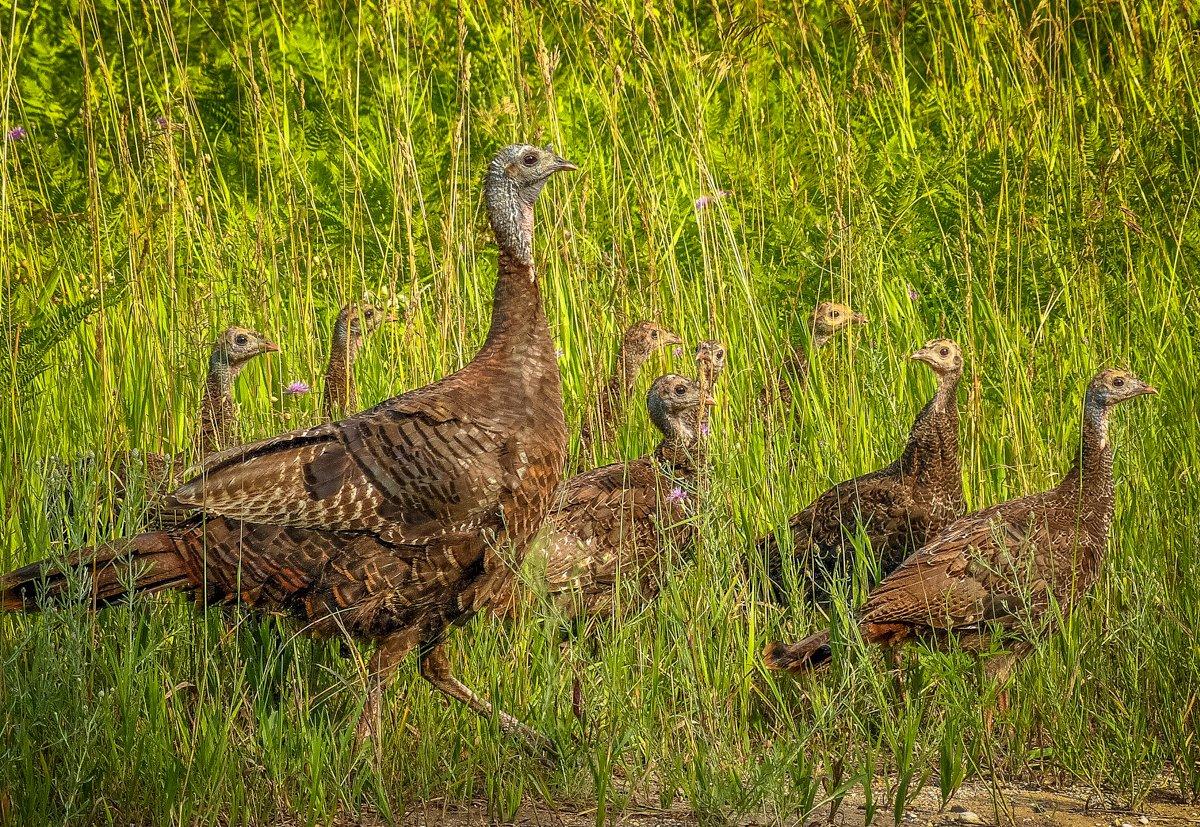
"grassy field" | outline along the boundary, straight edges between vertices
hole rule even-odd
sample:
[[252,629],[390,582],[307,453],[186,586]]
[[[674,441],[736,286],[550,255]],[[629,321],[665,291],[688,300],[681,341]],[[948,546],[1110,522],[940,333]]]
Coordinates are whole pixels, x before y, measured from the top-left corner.
[[[199,617],[182,598],[147,600],[94,617],[78,610],[0,619],[0,822],[15,824],[322,824],[364,810],[399,819],[420,801],[482,802],[498,820],[531,803],[593,813],[599,823],[632,804],[682,808],[707,821],[793,820],[848,795],[888,822],[922,789],[948,797],[967,779],[1001,777],[1070,782],[1137,806],[1157,784],[1200,796],[1200,418],[1198,414],[1200,15],[1169,2],[989,3],[643,4],[610,0],[582,4],[308,3],[295,12],[243,1],[0,3],[0,325],[4,329],[0,408],[0,569],[43,557],[55,550],[46,508],[46,458],[188,446],[208,342],[231,322],[265,331],[284,351],[250,366],[236,389],[249,438],[317,421],[319,394],[284,396],[289,381],[317,384],[337,306],[368,291],[419,292],[409,324],[385,329],[365,349],[358,372],[364,404],[413,388],[462,365],[484,338],[496,262],[478,190],[484,164],[513,139],[549,141],[584,171],[552,183],[539,203],[536,250],[573,425],[608,369],[621,327],[654,316],[687,338],[720,337],[732,361],[713,422],[717,450],[698,554],[653,607],[563,657],[554,620],[538,613],[507,629],[480,618],[451,639],[460,675],[561,745],[563,762],[550,766],[426,687],[409,663],[388,701],[379,752],[355,757],[351,733],[363,696],[363,668],[337,650],[248,621],[230,635],[217,612]],[[902,701],[875,656],[861,651],[823,680],[801,684],[765,674],[758,661],[765,640],[804,634],[823,621],[806,610],[766,612],[739,571],[747,546],[833,482],[891,461],[934,382],[904,357],[933,335],[951,335],[964,346],[963,461],[968,503],[975,508],[1053,485],[1069,465],[1085,381],[1102,365],[1129,366],[1162,393],[1117,412],[1117,514],[1103,578],[1085,606],[1017,672],[1009,709],[982,735],[996,687],[980,689],[966,657],[914,652]],[[756,398],[822,297],[847,302],[873,321],[822,351],[793,416],[769,415]],[[654,443],[639,405],[614,445],[576,466],[638,455]],[[107,531],[107,495],[97,484],[70,525],[74,543]],[[572,677],[581,682],[585,720],[572,714]],[[648,367],[640,388],[673,363],[669,354]],[[699,210],[697,197],[730,191]]]

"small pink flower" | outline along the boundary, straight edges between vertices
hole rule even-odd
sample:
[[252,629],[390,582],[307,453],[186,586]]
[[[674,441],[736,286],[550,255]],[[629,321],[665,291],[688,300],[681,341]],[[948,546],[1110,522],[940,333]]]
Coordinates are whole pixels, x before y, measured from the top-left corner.
[[706,421],[701,424],[700,431],[701,436],[705,437],[709,436],[710,430],[710,424]]
[[674,503],[681,503],[687,499],[687,493],[681,488],[683,487],[676,486],[668,493],[667,498],[668,501]]
[[723,190],[719,190],[712,194],[699,197],[695,202],[695,210],[701,211],[707,208],[717,201],[730,195],[732,195],[732,191]]
[[557,348],[555,351],[556,360],[557,359],[561,360],[564,356],[564,352],[561,348]]
[[908,296],[910,300],[915,302],[920,300],[921,296],[919,292],[912,285],[908,285],[907,292]]
[[676,357],[681,357],[684,351],[682,346],[675,346],[673,349],[673,355]]
[[7,132],[7,139],[13,141],[20,141],[25,139],[29,135],[25,127],[18,125]]
[[295,396],[306,394],[310,391],[310,386],[305,382],[300,380],[296,380],[287,385],[284,390],[285,394]]
[[164,131],[168,129],[169,125],[169,121],[165,115],[161,115],[155,118],[154,122],[157,128]]

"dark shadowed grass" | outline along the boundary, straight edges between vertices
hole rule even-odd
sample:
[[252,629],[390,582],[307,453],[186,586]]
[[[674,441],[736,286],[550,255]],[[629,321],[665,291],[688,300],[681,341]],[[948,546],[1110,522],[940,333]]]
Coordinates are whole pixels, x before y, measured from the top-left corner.
[[[377,333],[358,364],[364,403],[416,387],[465,363],[484,336],[495,267],[477,185],[490,153],[516,138],[551,141],[584,172],[551,184],[538,207],[537,255],[573,424],[608,369],[619,330],[636,318],[653,315],[691,341],[715,335],[729,346],[730,368],[714,418],[715,460],[698,555],[650,610],[562,655],[557,621],[538,610],[508,629],[480,619],[451,639],[461,676],[560,744],[562,766],[546,765],[483,721],[433,695],[408,664],[390,696],[378,751],[355,757],[350,731],[362,698],[363,662],[281,626],[198,617],[182,599],[140,600],[93,617],[79,610],[0,620],[0,818],[11,823],[329,823],[336,812],[373,808],[397,819],[418,802],[484,800],[497,820],[532,800],[609,816],[632,803],[690,808],[708,822],[752,816],[790,823],[820,804],[867,792],[868,815],[893,819],[922,786],[948,796],[973,776],[1069,780],[1136,804],[1161,777],[1190,797],[1200,794],[1198,588],[1200,427],[1197,420],[1197,21],[1176,9],[1123,1],[988,10],[949,3],[915,6],[816,4],[800,8],[591,4],[582,8],[316,4],[286,15],[256,4],[0,5],[0,124],[29,134],[0,142],[0,307],[7,355],[0,437],[0,568],[56,553],[42,470],[49,457],[100,457],[66,532],[74,543],[109,530],[104,459],[123,449],[180,450],[190,443],[206,344],[230,322],[263,330],[285,350],[248,368],[236,389],[248,438],[316,422],[319,396],[285,397],[288,381],[317,382],[337,306],[370,290],[423,291],[410,324]],[[901,691],[874,654],[854,648],[826,678],[798,683],[764,674],[758,656],[767,639],[802,635],[826,622],[803,609],[766,612],[741,574],[745,549],[831,483],[891,460],[933,383],[904,357],[933,335],[952,335],[965,347],[963,461],[968,503],[981,507],[1056,483],[1078,438],[1079,401],[1088,376],[1105,364],[1131,367],[1163,392],[1117,413],[1117,517],[1102,581],[1080,611],[1017,672],[1009,709],[982,735],[997,688],[979,685],[969,658],[911,651]],[[873,321],[822,352],[792,412],[763,411],[756,396],[820,298],[845,300]],[[22,381],[21,347],[47,313],[122,289],[48,353],[42,373]],[[643,453],[654,443],[646,417],[635,408],[616,443],[578,465]],[[639,394],[658,371],[692,367],[665,356],[645,372]],[[696,198],[731,190],[699,211]],[[577,675],[583,720],[571,708]],[[134,530],[132,508],[113,532]]]

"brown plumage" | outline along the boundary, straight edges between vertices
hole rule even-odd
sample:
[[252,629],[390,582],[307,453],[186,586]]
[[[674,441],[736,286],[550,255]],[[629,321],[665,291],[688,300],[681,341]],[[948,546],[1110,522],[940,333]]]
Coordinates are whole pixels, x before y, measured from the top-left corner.
[[334,326],[329,359],[324,381],[322,413],[327,421],[339,419],[359,409],[357,388],[353,367],[358,352],[366,337],[386,322],[399,322],[399,316],[369,303],[349,303],[341,309]]
[[[557,362],[532,258],[534,202],[552,173],[575,168],[548,149],[512,145],[491,161],[484,182],[488,214],[500,248],[491,326],[482,349],[467,366],[440,381],[402,395],[342,421],[293,432],[211,456],[200,476],[173,493],[178,504],[203,510],[203,515],[173,529],[78,553],[73,562],[92,573],[93,590],[85,599],[98,606],[122,598],[130,569],[136,574],[135,591],[188,590],[205,603],[238,601],[254,610],[288,612],[304,623],[305,633],[341,635],[375,643],[368,694],[357,732],[360,739],[378,731],[382,690],[406,654],[419,650],[421,674],[443,692],[489,717],[494,708],[452,676],[443,644],[450,630],[473,616],[513,574],[506,561],[520,558],[545,517],[566,459],[566,435]],[[35,609],[39,581],[46,580],[51,598],[66,598],[63,572],[45,560],[3,577],[0,599],[5,610]],[[547,746],[546,742],[508,714],[496,712],[502,728]]]
[[279,351],[279,347],[255,331],[235,326],[227,329],[216,342],[210,355],[209,366],[199,412],[199,426],[196,439],[196,455],[198,459],[236,445],[240,442],[237,413],[232,393],[233,382],[251,359],[260,354]]
[[[698,380],[702,398],[711,401],[713,390],[726,365],[726,351],[723,345],[715,340],[703,340],[697,344],[694,355],[697,366]],[[702,440],[708,433],[707,418],[709,404],[697,406],[695,431]]]
[[780,374],[774,381],[770,381],[760,394],[760,400],[765,406],[776,402],[786,409],[791,406],[794,393],[801,391],[807,383],[810,367],[810,357],[827,344],[840,332],[846,330],[853,324],[867,324],[867,317],[842,304],[825,301],[815,307],[807,325],[810,349],[805,351],[804,346],[797,347],[781,366]]
[[640,321],[629,327],[625,333],[618,351],[614,368],[609,380],[599,393],[592,409],[585,415],[581,428],[581,454],[588,455],[596,443],[602,445],[610,440],[616,431],[641,369],[650,356],[660,348],[682,344],[682,340],[674,333],[651,321]]
[[[647,407],[652,421],[662,434],[662,440],[651,455],[598,468],[575,476],[561,486],[559,502],[548,517],[533,567],[545,564],[542,579],[547,597],[573,620],[610,617],[625,593],[619,586],[622,582],[635,584],[635,605],[622,605],[624,610],[636,610],[658,594],[672,554],[687,555],[692,547],[694,530],[690,521],[697,497],[696,472],[704,457],[694,427],[697,410],[704,405],[699,383],[681,376],[670,374],[657,378],[647,395]],[[533,600],[533,595],[516,579],[494,607],[496,616],[512,617]]]
[[819,604],[828,600],[834,579],[851,574],[855,551],[851,541],[862,531],[870,541],[872,552],[884,577],[966,510],[958,452],[959,422],[956,393],[963,369],[962,352],[952,340],[940,339],[928,342],[910,357],[929,365],[939,379],[936,392],[914,421],[902,455],[887,467],[837,484],[791,518],[789,526],[790,541],[783,550],[773,534],[759,540],[756,546],[769,578],[773,599],[782,605],[788,601],[784,572],[784,555],[793,555],[811,599]]
[[[1103,370],[1091,381],[1084,401],[1082,435],[1075,464],[1059,485],[1049,491],[1012,500],[961,518],[907,560],[874,589],[856,620],[864,641],[892,647],[917,639],[943,646],[952,638],[969,651],[985,650],[995,633],[1012,645],[1007,653],[989,660],[985,672],[1001,680],[1010,672],[1017,658],[1029,650],[1046,624],[1049,606],[1057,604],[1066,615],[1098,577],[1113,514],[1112,448],[1107,435],[1107,419],[1112,408],[1120,402],[1157,391],[1126,371]],[[764,656],[769,667],[798,673],[826,664],[832,657],[829,632],[821,632],[794,644],[769,643]]]

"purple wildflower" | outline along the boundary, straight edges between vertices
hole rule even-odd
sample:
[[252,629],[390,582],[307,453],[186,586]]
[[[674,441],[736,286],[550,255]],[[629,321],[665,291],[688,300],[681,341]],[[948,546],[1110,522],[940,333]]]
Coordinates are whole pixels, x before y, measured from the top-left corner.
[[555,351],[556,360],[557,359],[561,360],[565,355],[563,349],[557,348]]
[[920,300],[921,296],[919,292],[910,284],[907,289],[908,296],[910,300],[915,302]]
[[723,190],[719,190],[712,194],[699,197],[695,202],[695,210],[701,211],[707,208],[717,201],[732,194],[732,191]]
[[169,125],[169,121],[165,115],[160,115],[154,119],[154,123],[159,129],[164,131],[168,129]]
[[305,382],[301,380],[296,380],[287,385],[284,390],[285,394],[295,396],[306,394],[310,391],[310,386]]
[[674,503],[681,503],[687,498],[687,493],[681,488],[683,487],[676,486],[668,493],[667,498],[668,501]]
[[700,433],[702,437],[708,437],[710,432],[710,424],[706,421],[701,424]]
[[25,127],[18,125],[7,132],[7,136],[8,140],[15,141],[23,140],[29,135]]
[[679,357],[683,355],[683,347],[678,345],[673,348],[673,354],[675,357]]

